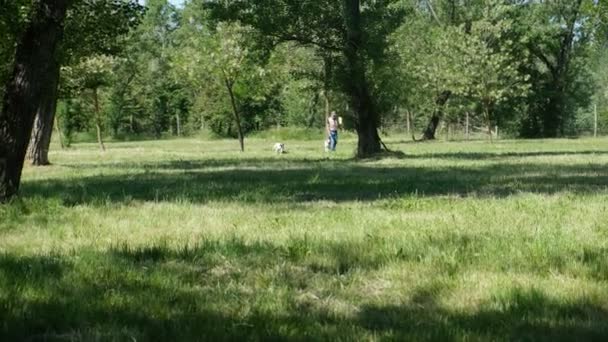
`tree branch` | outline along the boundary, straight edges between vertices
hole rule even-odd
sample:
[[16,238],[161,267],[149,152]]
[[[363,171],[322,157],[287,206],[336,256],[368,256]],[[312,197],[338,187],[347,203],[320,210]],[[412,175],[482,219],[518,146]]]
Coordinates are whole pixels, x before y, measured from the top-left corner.
[[432,4],[431,0],[426,0],[427,5],[430,11],[432,16],[435,20],[441,27],[442,23],[439,19],[436,13]]
[[542,51],[532,44],[528,44],[528,48],[533,55],[535,56],[544,63],[554,76],[556,74],[557,70],[557,66],[552,63],[549,59]]
[[322,49],[335,52],[341,52],[342,50],[338,47],[329,45],[316,41],[312,39],[290,34],[282,33],[284,34],[269,34],[278,41],[274,44],[275,46],[281,43],[288,42],[294,42],[299,43],[303,45],[311,45],[316,46]]

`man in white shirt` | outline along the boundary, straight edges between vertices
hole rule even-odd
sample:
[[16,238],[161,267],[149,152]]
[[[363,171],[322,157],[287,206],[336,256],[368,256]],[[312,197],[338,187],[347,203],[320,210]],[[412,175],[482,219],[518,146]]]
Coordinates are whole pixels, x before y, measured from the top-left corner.
[[331,151],[335,151],[338,140],[338,135],[339,121],[337,115],[335,111],[332,111],[332,112],[326,123],[326,127],[329,140],[329,148]]

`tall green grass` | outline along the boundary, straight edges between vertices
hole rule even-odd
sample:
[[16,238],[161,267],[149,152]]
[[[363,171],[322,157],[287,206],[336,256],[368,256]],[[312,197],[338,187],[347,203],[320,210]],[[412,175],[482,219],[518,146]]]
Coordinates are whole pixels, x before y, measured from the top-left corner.
[[387,139],[388,146],[404,153],[363,161],[352,159],[356,141],[346,135],[335,154],[326,154],[318,140],[285,140],[289,153],[276,156],[270,149],[276,138],[248,138],[246,153],[239,153],[236,140],[204,141],[196,139],[110,143],[106,153],[98,152],[95,144],[77,144],[67,151],[52,150],[50,167],[25,169],[21,198],[0,209],[0,339],[5,340],[409,340],[606,340],[608,333],[608,152],[606,139],[435,143],[415,144],[396,136]]

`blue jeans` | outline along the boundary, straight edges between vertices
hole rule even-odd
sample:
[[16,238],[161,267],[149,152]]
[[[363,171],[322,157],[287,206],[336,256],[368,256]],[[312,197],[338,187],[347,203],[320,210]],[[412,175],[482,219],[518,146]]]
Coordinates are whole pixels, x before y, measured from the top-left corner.
[[330,149],[331,151],[335,151],[338,140],[338,132],[336,131],[330,131],[329,140],[330,138]]

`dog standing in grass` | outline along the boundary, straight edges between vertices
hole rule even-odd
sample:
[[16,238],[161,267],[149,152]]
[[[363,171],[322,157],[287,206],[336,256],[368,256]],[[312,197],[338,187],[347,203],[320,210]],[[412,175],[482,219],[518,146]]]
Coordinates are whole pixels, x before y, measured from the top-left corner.
[[277,142],[273,147],[273,151],[277,154],[282,154],[286,152],[285,149],[285,145],[282,143]]

